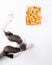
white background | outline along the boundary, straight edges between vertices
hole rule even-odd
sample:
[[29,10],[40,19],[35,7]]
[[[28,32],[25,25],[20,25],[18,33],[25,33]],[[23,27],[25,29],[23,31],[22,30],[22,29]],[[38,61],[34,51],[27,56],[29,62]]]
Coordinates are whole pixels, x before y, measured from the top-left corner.
[[[0,60],[0,65],[52,65],[52,0],[0,0],[0,53],[6,45],[9,45],[16,46],[16,43],[11,43],[13,42],[8,41],[3,32],[3,30],[2,30],[8,21],[8,14],[13,13],[14,15],[13,21],[9,24],[5,30],[8,31],[14,32],[13,33],[21,36],[27,43],[28,45],[28,43],[31,44],[31,43],[35,46],[31,49],[26,51],[19,55],[17,53],[17,56],[12,59],[5,57],[1,59]],[[42,10],[41,13],[42,11],[41,15],[42,13],[42,24],[40,25],[28,26],[27,27],[25,18],[26,14],[26,10],[29,6],[33,6],[31,5],[40,6]]]

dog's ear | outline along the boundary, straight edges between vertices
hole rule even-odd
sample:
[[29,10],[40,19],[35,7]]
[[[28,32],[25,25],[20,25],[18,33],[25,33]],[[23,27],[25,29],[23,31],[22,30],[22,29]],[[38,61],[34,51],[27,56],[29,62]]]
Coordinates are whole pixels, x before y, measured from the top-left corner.
[[8,36],[13,35],[13,33],[12,33],[8,31],[9,32],[4,31],[5,35]]

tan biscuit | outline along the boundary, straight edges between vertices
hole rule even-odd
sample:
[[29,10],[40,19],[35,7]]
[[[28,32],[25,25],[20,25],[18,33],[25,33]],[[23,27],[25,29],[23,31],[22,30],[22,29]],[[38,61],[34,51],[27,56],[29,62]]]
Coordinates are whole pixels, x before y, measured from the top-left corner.
[[41,13],[41,8],[40,7],[32,6],[28,8],[26,12],[26,24],[29,25],[34,25],[41,24],[41,18],[42,20]]

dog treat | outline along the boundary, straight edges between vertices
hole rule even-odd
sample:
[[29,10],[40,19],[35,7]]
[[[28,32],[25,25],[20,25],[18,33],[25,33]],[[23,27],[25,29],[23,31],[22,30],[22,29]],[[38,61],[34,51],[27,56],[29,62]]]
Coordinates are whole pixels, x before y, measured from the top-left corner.
[[16,35],[14,35],[14,34],[10,32],[5,32],[4,30],[5,36],[6,34],[7,39],[13,42],[18,42],[16,43],[21,44],[23,41],[20,36]]
[[42,20],[41,13],[41,8],[40,7],[32,6],[28,8],[26,12],[26,24],[29,25],[34,25],[41,24],[41,18]]

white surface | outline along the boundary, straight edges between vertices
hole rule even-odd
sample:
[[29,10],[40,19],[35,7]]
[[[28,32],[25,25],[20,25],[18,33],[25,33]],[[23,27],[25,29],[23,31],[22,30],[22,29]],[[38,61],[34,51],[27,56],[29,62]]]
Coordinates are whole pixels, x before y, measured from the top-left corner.
[[[13,13],[14,14],[14,18],[12,22],[8,26],[5,30],[8,31],[10,31],[14,33],[15,34],[19,34],[22,38],[28,42],[27,45],[29,43],[33,43],[34,45],[35,46],[31,49],[24,52],[20,55],[19,55],[16,57],[15,57],[12,59],[5,57],[2,59],[0,59],[0,65],[52,65],[52,0],[0,0],[0,51],[2,51],[3,47],[7,45],[11,45],[15,46],[16,44],[17,43],[13,43],[9,41],[8,41],[4,34],[2,30],[5,25],[8,21],[8,16],[7,18],[8,14]],[[30,6],[33,5],[40,6],[42,9],[42,24],[41,25],[33,26],[27,26],[25,23],[25,13],[28,6]]]

